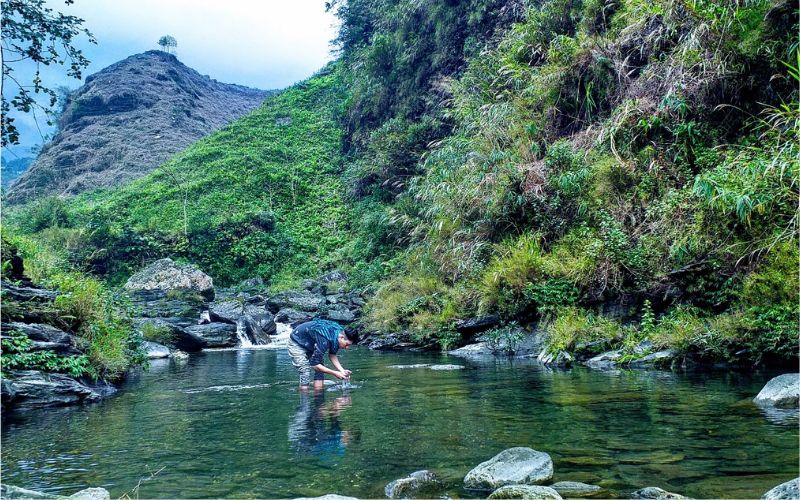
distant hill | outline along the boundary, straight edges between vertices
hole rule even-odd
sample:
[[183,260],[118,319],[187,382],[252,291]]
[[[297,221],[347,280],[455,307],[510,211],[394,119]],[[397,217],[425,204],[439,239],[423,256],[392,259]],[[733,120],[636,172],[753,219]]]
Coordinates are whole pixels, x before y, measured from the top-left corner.
[[255,109],[271,92],[218,82],[184,65],[174,56],[161,51],[150,51],[127,58],[87,78],[86,83],[72,94],[59,123],[59,132],[44,148],[29,170],[10,188],[6,202],[19,203],[45,194],[70,195],[100,187],[117,186],[144,175],[190,144]]
[[2,183],[2,187],[6,187],[23,174],[34,160],[34,157],[24,157],[7,160],[4,156],[0,161],[2,165],[0,168],[0,180]]

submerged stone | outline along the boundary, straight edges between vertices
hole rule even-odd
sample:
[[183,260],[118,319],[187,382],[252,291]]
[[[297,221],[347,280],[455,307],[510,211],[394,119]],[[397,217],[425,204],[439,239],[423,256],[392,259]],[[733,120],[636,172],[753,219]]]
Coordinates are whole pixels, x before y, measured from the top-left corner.
[[572,481],[562,481],[552,484],[550,487],[557,491],[560,495],[568,497],[581,497],[592,496],[604,490],[601,487],[584,483]]
[[435,474],[427,470],[422,470],[415,472],[404,478],[398,479],[387,484],[384,490],[387,497],[391,499],[406,498],[430,498],[440,484]]
[[689,498],[678,494],[669,492],[657,487],[648,487],[635,491],[631,495],[631,499],[667,500],[684,500]]
[[525,447],[515,447],[503,451],[489,460],[480,464],[469,472],[464,479],[465,488],[480,490],[493,490],[505,485],[524,484],[538,484],[550,480],[553,474],[553,463],[551,458],[548,454]]
[[153,342],[147,341],[143,341],[142,346],[147,354],[148,359],[154,359],[165,358],[170,356],[170,350],[166,346]]
[[500,488],[493,492],[488,498],[491,499],[518,499],[541,500],[562,500],[561,496],[555,489],[546,486],[524,485],[508,485]]

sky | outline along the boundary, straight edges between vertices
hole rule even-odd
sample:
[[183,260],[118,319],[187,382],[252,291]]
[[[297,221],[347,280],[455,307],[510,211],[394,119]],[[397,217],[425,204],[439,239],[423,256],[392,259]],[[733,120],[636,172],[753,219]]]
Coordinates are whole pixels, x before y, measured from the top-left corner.
[[[85,19],[84,26],[97,38],[97,45],[90,44],[84,36],[74,43],[92,63],[84,72],[85,77],[131,55],[158,48],[157,41],[163,35],[169,34],[176,38],[178,44],[176,54],[180,61],[199,72],[219,81],[264,89],[284,88],[311,75],[333,58],[330,42],[335,36],[337,23],[332,13],[325,12],[325,0],[77,0],[67,7],[62,0],[48,0],[47,5],[57,11]],[[21,133],[21,144],[6,151],[8,160],[18,156],[29,156],[29,148],[43,142],[31,115],[12,114]],[[46,86],[66,85],[72,89],[78,88],[84,82],[67,77],[65,67],[51,66],[43,69],[42,77]],[[33,73],[32,66],[15,68],[16,77],[30,78]],[[45,135],[49,132],[44,120],[39,120],[39,125]],[[3,91],[14,90],[11,84]]]

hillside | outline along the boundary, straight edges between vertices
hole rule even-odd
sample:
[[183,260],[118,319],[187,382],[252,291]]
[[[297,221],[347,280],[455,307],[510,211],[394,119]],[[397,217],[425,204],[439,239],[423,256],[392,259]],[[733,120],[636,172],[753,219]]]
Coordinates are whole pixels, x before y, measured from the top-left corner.
[[99,187],[117,186],[144,175],[192,143],[257,107],[270,92],[217,82],[182,64],[175,56],[161,51],[149,51],[129,57],[86,78],[85,84],[71,94],[60,119],[58,133],[45,147],[29,169],[9,190],[5,202],[18,203],[47,194],[72,195]]
[[448,348],[471,340],[455,326],[467,318],[492,318],[490,336],[512,342],[522,326],[542,332],[553,357],[613,349],[629,360],[658,348],[703,360],[721,359],[746,364],[797,361],[797,277],[798,123],[797,12],[789,2],[756,1],[722,6],[712,1],[672,2],[549,0],[526,7],[521,3],[352,1],[339,5],[341,59],[324,72],[269,99],[260,110],[195,144],[148,176],[121,189],[92,193],[67,204],[52,199],[18,215],[30,230],[53,240],[72,238],[74,261],[117,282],[152,259],[168,256],[194,261],[224,284],[259,275],[277,289],[334,266],[347,270],[354,284],[374,291],[362,326],[374,332],[401,332],[413,341]]
[[85,244],[99,250],[84,264],[97,272],[125,279],[142,263],[168,256],[181,257],[198,264],[220,283],[229,283],[255,276],[265,276],[278,283],[283,275],[298,277],[316,273],[334,256],[348,236],[350,216],[343,199],[343,190],[339,175],[341,168],[341,131],[336,117],[343,98],[337,76],[328,71],[271,97],[256,111],[189,147],[144,178],[132,182],[118,189],[84,194],[68,204],[49,198],[32,209],[46,219],[55,205],[67,207],[71,215],[60,218],[57,225],[96,229],[81,233]]

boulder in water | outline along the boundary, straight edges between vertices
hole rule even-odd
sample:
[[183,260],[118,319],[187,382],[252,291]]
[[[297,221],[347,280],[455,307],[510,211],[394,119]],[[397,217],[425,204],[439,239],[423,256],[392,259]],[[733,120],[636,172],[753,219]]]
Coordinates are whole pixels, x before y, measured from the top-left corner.
[[634,368],[642,368],[655,365],[662,366],[669,364],[677,355],[676,351],[670,350],[663,350],[648,354],[640,358],[631,361],[628,365]]
[[800,498],[800,477],[778,485],[767,492],[761,497],[761,500],[796,500]]
[[209,323],[207,324],[190,326],[185,329],[186,333],[203,343],[203,347],[211,348],[228,347],[234,347],[238,344],[237,326],[226,323]]
[[193,326],[196,322],[189,320],[182,320],[174,318],[134,318],[133,322],[136,329],[143,335],[146,330],[159,330],[161,334],[158,340],[162,343],[174,348],[192,352],[201,350],[205,345],[203,340],[186,332],[185,327]]
[[770,406],[780,408],[798,408],[800,405],[800,374],[796,373],[791,373],[778,376],[769,381],[754,399],[754,402],[762,406]]
[[665,500],[685,500],[688,498],[675,493],[669,492],[657,487],[648,487],[635,491],[634,491],[629,498],[636,499]]
[[68,497],[71,500],[110,500],[110,493],[106,489],[102,488],[87,488],[76,493]]
[[195,266],[190,264],[180,265],[167,258],[154,262],[129,278],[124,287],[127,291],[146,290],[179,291],[197,292],[207,300],[214,300],[214,288],[212,278],[201,271]]
[[387,484],[384,491],[387,497],[391,499],[408,498],[429,498],[434,496],[435,490],[441,485],[435,474],[427,470],[422,470],[415,472],[404,478],[395,480]]
[[584,363],[591,368],[602,369],[607,369],[616,367],[623,354],[621,350],[616,350],[603,353],[591,358]]
[[561,500],[562,498],[556,490],[550,487],[545,486],[527,485],[507,485],[496,490],[487,498],[492,499],[519,499],[542,500]]
[[155,359],[166,358],[170,356],[170,352],[169,348],[163,345],[153,342],[147,341],[143,341],[142,346],[147,354],[148,359]]
[[551,480],[553,473],[553,463],[551,458],[548,454],[525,447],[515,447],[503,451],[491,459],[478,465],[467,474],[464,480],[465,488],[480,490],[494,490],[505,485],[526,484],[539,484]]

